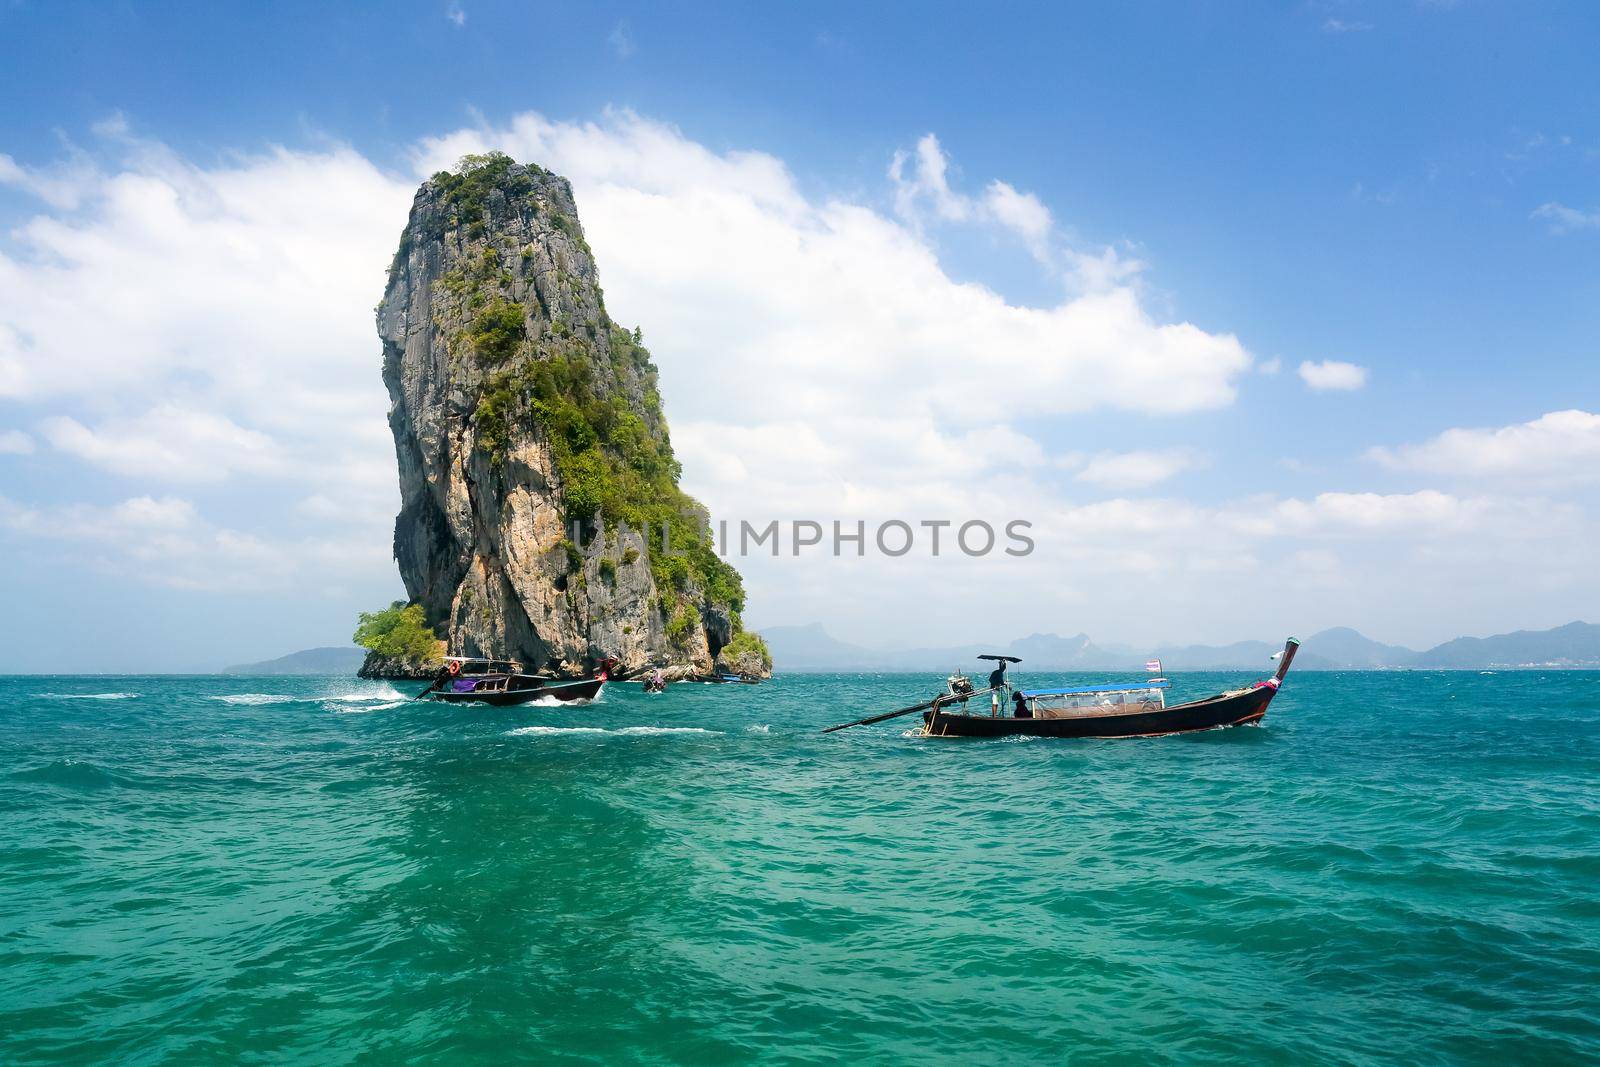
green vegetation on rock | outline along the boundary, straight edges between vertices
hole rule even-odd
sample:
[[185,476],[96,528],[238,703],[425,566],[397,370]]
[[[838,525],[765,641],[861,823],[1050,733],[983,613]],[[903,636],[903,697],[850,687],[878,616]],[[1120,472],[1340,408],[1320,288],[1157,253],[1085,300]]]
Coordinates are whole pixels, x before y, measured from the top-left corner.
[[[634,530],[650,530],[649,560],[659,591],[684,591],[697,584],[709,602],[727,605],[737,618],[745,598],[739,573],[716,554],[704,509],[677,485],[682,468],[673,456],[655,385],[656,372],[647,352],[628,332],[612,324],[608,362],[599,369],[576,342],[554,342],[554,353],[493,374],[486,381],[475,414],[480,444],[498,466],[518,430],[538,430],[548,440],[560,481],[567,521],[600,522],[609,531],[623,524]],[[624,377],[630,369],[646,383],[643,415],[628,402]],[[661,552],[662,530],[673,554]]]
[[673,644],[681,644],[697,621],[694,609],[686,604],[680,604],[666,625],[666,635]]
[[774,663],[770,651],[764,639],[758,634],[752,631],[742,631],[735,636],[730,643],[721,650],[720,658],[732,662],[747,654],[754,654],[769,673]]
[[497,189],[509,198],[521,196],[533,191],[540,169],[532,165],[519,169],[510,157],[499,151],[480,155],[470,154],[462,157],[455,173],[444,171],[434,174],[432,180],[442,192],[446,203],[453,211],[447,222],[456,227],[465,224],[471,237],[482,237],[486,229],[484,215],[488,208],[490,195]]
[[395,600],[389,608],[376,612],[360,614],[358,626],[352,638],[353,642],[381,656],[416,662],[438,661],[441,656],[439,640],[426,624],[422,606]]
[[474,317],[469,334],[474,353],[485,363],[502,364],[511,358],[526,335],[523,305],[495,297]]

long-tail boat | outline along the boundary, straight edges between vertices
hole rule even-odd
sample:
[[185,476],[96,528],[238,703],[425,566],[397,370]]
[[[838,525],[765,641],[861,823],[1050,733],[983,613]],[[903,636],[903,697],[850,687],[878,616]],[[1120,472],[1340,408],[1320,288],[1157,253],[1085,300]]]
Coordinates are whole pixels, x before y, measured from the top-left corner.
[[446,657],[440,677],[415,699],[426,697],[449,703],[480,703],[496,706],[509,706],[545,699],[567,702],[590,701],[600,695],[607,680],[612,661],[608,661],[594,677],[564,679],[523,673],[521,663],[480,658]]
[[[946,692],[922,704],[828,728],[824,733],[921,712],[925,737],[988,737],[1029,736],[1059,738],[1122,738],[1159,736],[1259,723],[1281,686],[1300,643],[1291,637],[1280,654],[1276,673],[1268,679],[1198,700],[1167,706],[1164,695],[1169,684],[1165,679],[1064,689],[1015,690],[1004,681],[1003,667],[990,676],[990,687],[976,690],[962,674],[951,675]],[[986,707],[979,711],[968,710],[969,702],[987,695]]]

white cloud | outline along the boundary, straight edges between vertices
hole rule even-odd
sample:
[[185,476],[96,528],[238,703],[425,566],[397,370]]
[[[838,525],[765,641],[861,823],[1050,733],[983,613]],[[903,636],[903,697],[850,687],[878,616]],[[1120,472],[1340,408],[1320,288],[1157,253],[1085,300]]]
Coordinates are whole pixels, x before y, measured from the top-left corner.
[[1375,203],[1382,206],[1392,206],[1398,199],[1398,193],[1392,189],[1382,191],[1369,189],[1363,182],[1357,182],[1351,189],[1349,194],[1352,200],[1361,203]]
[[1565,206],[1557,202],[1547,202],[1534,209],[1530,216],[1533,219],[1546,221],[1552,233],[1562,234],[1585,229],[1600,228],[1600,210],[1592,211],[1584,211]]
[[[265,575],[260,543],[249,535],[213,527],[201,520],[193,504],[183,498],[139,496],[108,506],[75,504],[46,508],[26,507],[0,497],[0,526],[24,537],[39,540],[55,549],[76,545],[81,559],[100,569],[133,575],[155,584],[190,589],[260,588]],[[271,558],[269,570],[282,574],[290,560],[280,554]],[[249,556],[249,567],[238,567],[242,556]]]
[[1527,507],[1543,519],[1554,513],[1543,504],[1483,497],[1461,498],[1432,489],[1402,494],[1327,492],[1308,498],[1264,496],[1233,501],[1214,508],[1196,506],[1180,499],[1116,499],[1062,509],[1056,517],[1076,533],[1119,543],[1144,535],[1161,534],[1186,541],[1220,535],[1220,543],[1277,538],[1348,538],[1422,534],[1445,536],[1469,533],[1491,522],[1502,532],[1523,526],[1517,509]]
[[41,434],[56,448],[111,471],[157,481],[217,481],[237,472],[269,474],[284,470],[286,463],[281,449],[266,434],[243,428],[221,414],[162,404],[134,418],[111,420],[93,429],[69,417],[52,417],[41,423]]
[[445,17],[458,28],[464,27],[467,17],[465,10],[461,4],[454,0],[446,6]]
[[52,207],[64,210],[76,209],[98,177],[92,166],[81,152],[72,150],[65,160],[47,168],[23,168],[10,155],[0,154],[0,185],[8,185],[40,199]]
[[996,226],[1021,239],[1037,261],[1046,266],[1065,266],[1074,271],[1084,288],[1091,289],[1114,283],[1143,268],[1141,263],[1122,260],[1112,248],[1092,253],[1054,247],[1055,223],[1052,213],[1035,194],[1020,191],[1008,182],[993,179],[978,198],[965,195],[950,186],[950,160],[935,135],[930,133],[920,138],[913,152],[896,151],[888,172],[894,191],[895,214],[921,232],[929,217],[948,224],[969,222]]
[[1317,362],[1303,361],[1298,368],[1298,374],[1307,386],[1315,390],[1328,390],[1351,391],[1361,389],[1368,381],[1368,369],[1352,363],[1330,360]]
[[615,55],[620,59],[626,60],[636,52],[636,46],[631,33],[631,28],[625,19],[616,24],[607,39],[608,44]]
[[989,215],[1002,225],[1022,237],[1038,258],[1045,258],[1048,251],[1048,240],[1054,227],[1053,216],[1037,197],[1030,193],[1022,193],[1004,181],[994,180],[985,191],[984,205]]
[[1452,428],[1423,443],[1395,447],[1376,447],[1368,451],[1368,457],[1390,468],[1462,477],[1510,478],[1543,485],[1600,481],[1600,415],[1576,409],[1548,413],[1532,421],[1498,428]]
[[170,496],[137,496],[106,506],[78,503],[43,507],[27,506],[0,496],[0,530],[45,552],[61,554],[74,565],[87,565],[114,577],[178,589],[230,594],[276,592],[297,587],[309,589],[345,580],[352,570],[369,571],[388,562],[388,547],[379,531],[367,531],[360,538],[315,536],[279,539],[215,523],[204,518],[191,500]]
[[1170,449],[1166,450],[1142,450],[1119,453],[1103,452],[1087,457],[1076,476],[1077,480],[1109,488],[1125,490],[1147,488],[1201,465],[1198,457],[1187,449]]
[[938,218],[949,221],[963,221],[973,216],[974,206],[970,199],[952,191],[947,178],[948,160],[936,136],[930,132],[920,138],[913,153],[898,151],[893,155],[888,174],[895,188],[896,212],[907,221],[916,222],[921,218],[923,203],[930,204]]
[[1233,525],[1241,531],[1276,536],[1382,531],[1405,529],[1446,529],[1459,532],[1476,520],[1492,504],[1482,500],[1464,500],[1433,489],[1406,494],[1327,492],[1308,500],[1291,499],[1278,502],[1266,510],[1243,509]]
[[0,431],[0,454],[24,455],[33,453],[35,448],[32,438],[24,432],[15,430]]
[[[1204,627],[1221,640],[1247,635],[1269,636],[1341,623],[1383,627],[1389,639],[1431,642],[1480,626],[1490,628],[1539,604],[1559,603],[1572,612],[1600,589],[1590,558],[1591,523],[1580,506],[1535,498],[1466,496],[1425,491],[1399,494],[1325,493],[1302,497],[1257,496],[1203,506],[1182,498],[1120,498],[1076,506],[1040,500],[1031,510],[1039,548],[1024,574],[1008,579],[1004,568],[989,567],[990,591],[1024,613],[1045,589],[1050,611],[1039,619],[1044,627],[1070,633],[1062,618],[1102,640],[1123,639],[1105,610],[1107,604],[1150,606],[1125,633],[1129,640],[1152,640],[1151,630],[1173,625],[1183,641]],[[1515,579],[1497,580],[1509,558],[1516,560]],[[1450,620],[1440,624],[1441,605],[1449,605]]]
[[130,479],[137,486],[247,478],[310,482],[374,518],[391,518],[397,493],[371,310],[410,196],[411,180],[388,176],[347,148],[235,155],[213,168],[196,167],[159,144],[130,137],[127,122],[116,116],[95,126],[106,162],[71,156],[73,195],[53,195],[45,186],[62,168],[23,172],[23,182],[51,206],[72,201],[76,210],[42,213],[24,222],[0,251],[0,398],[38,412],[40,435],[57,450]]
[[109,510],[108,516],[116,527],[169,530],[191,528],[197,524],[197,514],[191,502],[180,498],[166,497],[158,499],[145,496],[127,500]]
[[370,315],[409,198],[408,183],[387,177],[349,148],[303,153],[277,149],[207,170],[182,161],[161,145],[118,139],[113,132],[109,148],[122,162],[83,187],[81,213],[37,216],[14,231],[15,251],[0,253],[0,396],[29,401],[65,395],[125,396],[174,375],[206,384],[228,406],[293,411],[302,395],[367,404],[382,392],[373,372],[374,338]]
[[1369,22],[1351,19],[1343,19],[1331,16],[1326,18],[1321,27],[1322,31],[1327,33],[1340,34],[1370,31],[1374,26]]

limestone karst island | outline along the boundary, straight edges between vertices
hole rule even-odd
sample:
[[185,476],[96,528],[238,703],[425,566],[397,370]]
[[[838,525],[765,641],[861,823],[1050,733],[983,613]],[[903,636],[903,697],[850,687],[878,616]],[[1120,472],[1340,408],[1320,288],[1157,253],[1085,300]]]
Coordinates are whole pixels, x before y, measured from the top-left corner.
[[610,317],[568,180],[537,166],[496,153],[464,157],[454,172],[438,172],[418,189],[376,313],[403,501],[394,531],[394,555],[411,602],[365,617],[358,638],[371,650],[361,673],[369,677],[431,677],[448,654],[519,661],[528,669],[580,675],[611,659],[622,674],[656,667],[678,677],[723,672],[755,678],[771,676],[772,659],[759,635],[743,630],[744,589],[738,572],[715,552],[705,509],[681,489],[654,367],[638,327],[626,329]]

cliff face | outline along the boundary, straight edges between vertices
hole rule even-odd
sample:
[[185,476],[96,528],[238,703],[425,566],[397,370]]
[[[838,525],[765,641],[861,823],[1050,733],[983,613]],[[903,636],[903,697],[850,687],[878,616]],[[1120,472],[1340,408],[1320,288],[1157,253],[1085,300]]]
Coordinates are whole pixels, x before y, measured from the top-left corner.
[[[393,547],[407,591],[455,654],[518,658],[531,669],[587,667],[614,655],[628,668],[676,661],[706,669],[740,629],[743,590],[738,576],[712,549],[704,511],[682,492],[656,387],[656,371],[638,337],[610,320],[567,180],[494,154],[464,159],[458,173],[439,173],[419,188],[377,312],[402,494]],[[671,555],[661,550],[661,527],[670,527]]]

